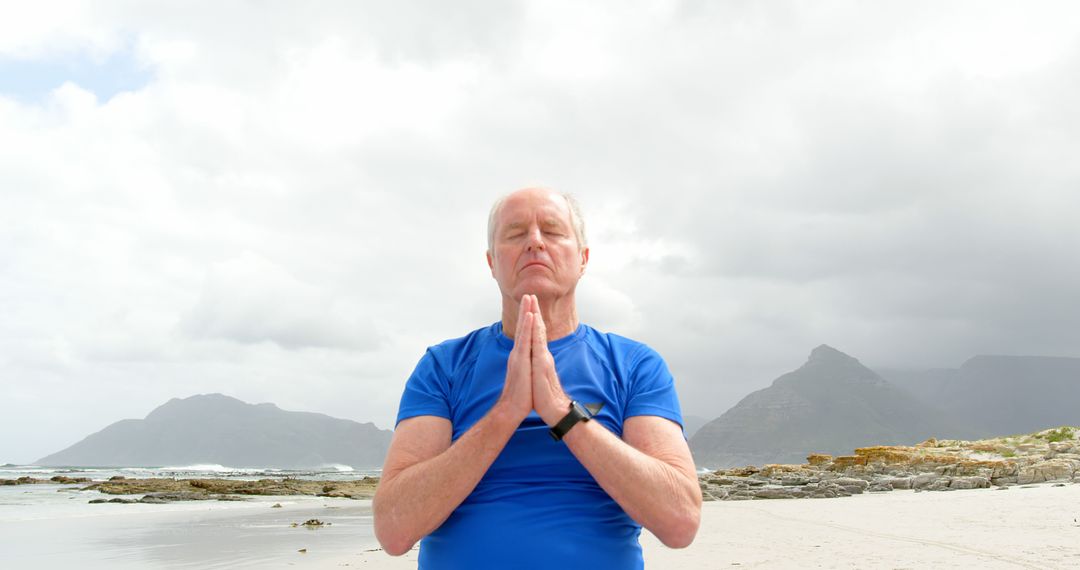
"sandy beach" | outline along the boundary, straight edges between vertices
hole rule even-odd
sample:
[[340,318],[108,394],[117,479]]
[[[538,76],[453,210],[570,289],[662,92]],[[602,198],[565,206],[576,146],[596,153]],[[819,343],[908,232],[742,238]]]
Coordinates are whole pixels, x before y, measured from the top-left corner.
[[[648,569],[801,568],[913,569],[918,568],[1022,568],[1055,569],[1080,568],[1080,483],[1069,483],[939,492],[901,490],[828,499],[720,501],[704,503],[702,526],[695,542],[685,550],[664,548],[648,531],[641,535]],[[379,550],[371,533],[371,501],[305,496],[259,497],[243,502],[191,501],[158,505],[136,504],[86,505],[86,501],[100,494],[52,485],[0,488],[0,568],[330,568],[351,567],[386,569],[416,568],[417,549],[395,559]],[[331,524],[312,529],[292,525],[315,517]],[[24,498],[34,495],[47,499],[30,510]]]
[[[696,541],[688,549],[674,550],[662,546],[651,534],[643,531],[642,540],[648,569],[799,568],[913,569],[918,568],[1028,568],[1041,570],[1080,568],[1080,484],[1072,483],[1059,487],[1049,485],[943,492],[897,491],[832,499],[772,500],[712,502],[704,504],[702,525]],[[397,559],[376,551],[342,557],[335,565],[379,569],[416,568],[416,549]]]

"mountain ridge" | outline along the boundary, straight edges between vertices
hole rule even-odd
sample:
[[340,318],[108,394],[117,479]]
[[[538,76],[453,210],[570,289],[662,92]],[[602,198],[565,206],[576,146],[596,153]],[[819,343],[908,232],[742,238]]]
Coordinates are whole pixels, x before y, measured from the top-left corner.
[[271,403],[250,404],[223,394],[213,393],[172,399],[155,408],[142,419],[124,419],[111,424],[67,448],[39,459],[36,463],[43,466],[66,465],[95,466],[144,466],[218,464],[239,467],[281,468],[310,468],[338,464],[360,469],[380,468],[393,432],[377,428],[372,422],[361,423],[312,412],[286,411]]

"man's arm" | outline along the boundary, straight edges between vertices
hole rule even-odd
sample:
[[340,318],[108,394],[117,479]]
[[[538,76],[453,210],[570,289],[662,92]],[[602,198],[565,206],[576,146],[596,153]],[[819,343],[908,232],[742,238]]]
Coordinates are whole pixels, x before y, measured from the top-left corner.
[[520,423],[497,406],[451,445],[452,426],[449,420],[434,416],[422,416],[403,420],[396,428],[373,504],[375,535],[386,552],[395,556],[405,553],[424,536],[438,528],[473,490]]
[[526,314],[523,304],[513,348],[507,363],[507,375],[502,394],[490,411],[452,444],[452,423],[444,417],[422,416],[402,420],[396,427],[373,503],[375,535],[386,552],[396,556],[405,553],[424,536],[438,528],[473,490],[523,420],[532,409],[530,355],[532,317]]
[[[672,421],[656,416],[632,416],[624,422],[622,440],[596,421],[580,422],[571,429],[562,440],[603,489],[618,503],[629,516],[656,535],[665,545],[675,548],[687,547],[695,536],[699,525],[702,497],[693,461],[680,427]],[[561,387],[555,368],[554,359],[547,347],[546,329],[535,298],[529,309],[535,311],[532,338],[533,398],[535,409],[548,426],[555,425],[569,410],[570,400]]]
[[673,548],[684,548],[692,542],[699,527],[702,497],[695,468],[688,447],[678,424],[657,416],[634,416],[625,420],[621,440],[597,421],[581,422],[572,428],[562,440],[598,483],[631,517],[659,538],[662,543]]

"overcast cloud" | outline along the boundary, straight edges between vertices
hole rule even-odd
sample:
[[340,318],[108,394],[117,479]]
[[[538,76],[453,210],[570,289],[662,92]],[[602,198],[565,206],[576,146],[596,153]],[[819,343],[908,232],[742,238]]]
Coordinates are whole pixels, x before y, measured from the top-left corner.
[[952,367],[979,353],[1080,356],[1080,223],[1080,33],[1080,10],[1071,2],[780,3],[730,2],[432,2],[383,3],[21,3],[0,18],[0,386],[0,462],[31,462],[121,418],[140,417],[170,398],[212,392],[391,427],[403,382],[427,346],[497,320],[499,295],[484,262],[486,211],[496,196],[535,183],[575,193],[584,207],[592,246],[591,265],[578,291],[584,321],[652,344],[669,361],[688,413],[715,418],[744,395],[801,364],[815,345],[827,343],[873,366]]

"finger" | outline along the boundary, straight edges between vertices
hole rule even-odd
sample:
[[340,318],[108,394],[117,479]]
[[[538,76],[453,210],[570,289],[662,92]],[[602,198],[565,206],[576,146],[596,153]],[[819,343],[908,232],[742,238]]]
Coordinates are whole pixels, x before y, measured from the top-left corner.
[[546,327],[543,321],[542,316],[538,313],[531,313],[536,316],[533,320],[533,324],[531,332],[532,338],[533,352],[534,356],[547,350]]
[[535,326],[535,321],[534,314],[530,312],[525,312],[522,319],[521,333],[515,341],[515,350],[523,351],[527,354],[531,353],[531,347],[533,335],[532,332]]
[[530,302],[527,295],[524,295],[519,306],[519,311],[517,325],[515,333],[515,341],[521,336],[526,328],[524,316],[530,312]]

